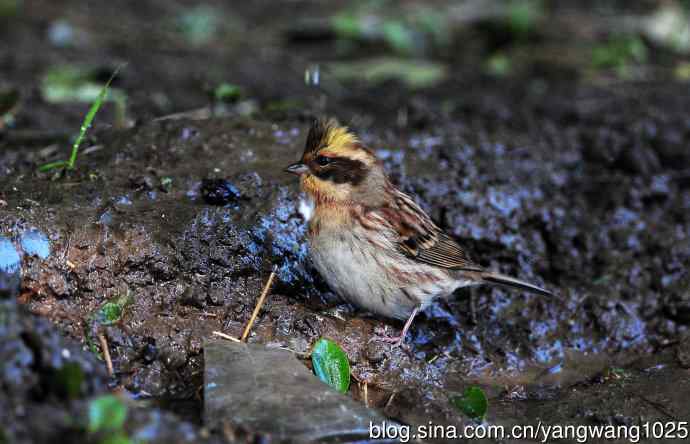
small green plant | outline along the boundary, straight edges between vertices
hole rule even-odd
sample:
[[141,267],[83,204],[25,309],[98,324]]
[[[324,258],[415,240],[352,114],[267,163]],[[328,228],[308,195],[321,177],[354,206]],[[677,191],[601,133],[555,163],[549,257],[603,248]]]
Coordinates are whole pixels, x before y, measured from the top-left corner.
[[85,324],[84,331],[85,341],[90,351],[101,358],[96,343],[96,337],[102,332],[103,328],[117,324],[121,320],[126,308],[132,301],[131,295],[129,294],[119,296],[105,303],[89,315]]
[[602,69],[613,68],[619,75],[624,76],[628,74],[632,64],[646,61],[648,53],[647,47],[640,37],[636,36],[619,36],[611,39],[603,44],[595,47],[592,51],[592,64],[595,68]]
[[101,325],[108,326],[113,325],[120,321],[125,309],[132,301],[131,295],[129,293],[119,296],[110,301],[107,302],[100,307],[91,317],[93,321]]
[[103,102],[106,98],[111,83],[124,65],[120,65],[113,73],[101,90],[96,99],[92,104],[82,123],[78,136],[73,144],[70,156],[68,160],[63,160],[45,164],[39,167],[39,171],[44,172],[50,171],[57,168],[65,168],[70,170],[74,168],[80,146],[98,111],[101,107]]
[[469,386],[464,392],[462,396],[455,396],[450,398],[451,404],[471,418],[478,421],[482,421],[486,415],[488,408],[488,401],[484,392],[482,389],[476,386]]
[[122,315],[123,310],[123,306],[119,304],[111,302],[108,302],[101,307],[98,313],[96,318],[101,325],[112,325],[118,322]]
[[238,86],[227,82],[223,82],[215,88],[213,93],[215,100],[222,102],[235,102],[240,98],[241,94],[241,88]]

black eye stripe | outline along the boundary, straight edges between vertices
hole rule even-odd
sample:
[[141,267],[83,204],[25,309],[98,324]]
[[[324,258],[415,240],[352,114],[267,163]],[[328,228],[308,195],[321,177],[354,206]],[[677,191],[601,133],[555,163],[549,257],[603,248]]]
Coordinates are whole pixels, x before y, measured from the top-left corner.
[[[361,161],[342,157],[331,157],[329,162],[326,166],[321,166],[313,173],[322,180],[328,180],[337,184],[350,183],[354,185],[360,184],[366,176],[367,172],[365,164]],[[317,164],[318,158],[323,156],[317,156]]]

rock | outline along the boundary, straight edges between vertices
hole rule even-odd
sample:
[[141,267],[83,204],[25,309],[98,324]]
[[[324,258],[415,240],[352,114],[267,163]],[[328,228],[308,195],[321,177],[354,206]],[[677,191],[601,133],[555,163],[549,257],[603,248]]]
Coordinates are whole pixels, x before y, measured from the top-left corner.
[[332,442],[367,440],[369,436],[369,422],[381,424],[386,418],[377,412],[369,409],[321,382],[289,351],[252,344],[243,344],[226,341],[210,340],[204,346],[206,367],[204,384],[205,424],[216,427],[226,421],[235,427],[242,427],[268,434],[280,441],[288,439],[293,442],[315,442],[327,439]]

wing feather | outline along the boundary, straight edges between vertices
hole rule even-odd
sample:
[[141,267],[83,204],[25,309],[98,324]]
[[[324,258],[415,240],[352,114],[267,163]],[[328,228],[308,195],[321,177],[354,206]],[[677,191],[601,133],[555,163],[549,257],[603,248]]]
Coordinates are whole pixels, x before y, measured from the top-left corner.
[[421,208],[407,195],[395,189],[393,198],[394,206],[381,210],[381,220],[385,220],[395,232],[397,246],[402,253],[411,258],[423,263],[441,268],[477,271],[483,271],[482,267],[472,261],[467,254],[453,238],[441,230]]

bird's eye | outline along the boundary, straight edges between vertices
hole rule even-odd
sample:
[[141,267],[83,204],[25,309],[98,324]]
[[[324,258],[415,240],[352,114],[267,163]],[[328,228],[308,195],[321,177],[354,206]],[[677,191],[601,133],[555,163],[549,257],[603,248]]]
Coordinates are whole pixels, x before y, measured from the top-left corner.
[[317,156],[316,160],[317,164],[321,166],[325,166],[331,163],[332,161],[332,159],[328,157],[324,156]]

